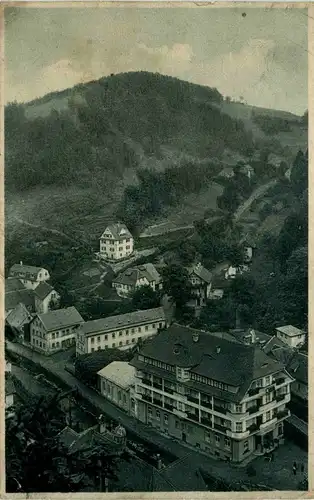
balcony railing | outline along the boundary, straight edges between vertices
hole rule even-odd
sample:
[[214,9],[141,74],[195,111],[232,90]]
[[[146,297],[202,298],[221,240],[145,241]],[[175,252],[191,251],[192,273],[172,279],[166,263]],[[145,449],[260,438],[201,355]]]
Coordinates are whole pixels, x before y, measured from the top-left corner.
[[254,406],[248,408],[248,410],[247,410],[249,414],[251,414],[255,413],[259,410],[259,406],[258,405],[254,405]]
[[164,386],[164,392],[166,392],[170,394],[173,394],[174,392],[175,391],[171,388],[167,386]]
[[153,383],[153,386],[155,389],[162,390],[162,384],[157,383]]
[[154,398],[153,399],[153,404],[157,405],[158,406],[162,407],[162,400]]
[[280,377],[276,379],[275,378],[275,383],[277,386],[282,384],[285,383],[286,379],[285,377]]
[[173,411],[173,407],[174,408],[172,404],[166,403],[164,403],[164,408],[169,409],[167,410]]
[[214,430],[220,431],[221,432],[226,433],[227,428],[224,426],[217,424],[214,423]]
[[146,394],[142,394],[142,399],[148,402],[152,402],[152,398],[151,396]]
[[277,397],[275,398],[277,402],[279,402],[285,399],[286,394],[280,394],[275,396]]
[[201,424],[206,425],[206,426],[211,427],[212,425],[212,421],[209,419],[207,418],[203,418],[202,416],[201,420]]

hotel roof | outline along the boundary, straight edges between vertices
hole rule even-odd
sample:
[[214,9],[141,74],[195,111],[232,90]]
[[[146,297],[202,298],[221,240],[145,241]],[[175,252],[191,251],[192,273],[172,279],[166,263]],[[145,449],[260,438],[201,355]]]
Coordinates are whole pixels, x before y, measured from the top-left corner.
[[78,323],[82,323],[85,322],[75,307],[69,307],[62,309],[54,310],[44,314],[39,314],[38,317],[41,321],[47,331],[55,330],[66,327],[74,325]]

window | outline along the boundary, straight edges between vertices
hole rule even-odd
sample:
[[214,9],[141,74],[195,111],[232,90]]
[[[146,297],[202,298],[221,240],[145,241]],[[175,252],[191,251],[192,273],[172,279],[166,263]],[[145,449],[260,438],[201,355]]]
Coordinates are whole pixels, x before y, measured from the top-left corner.
[[123,344],[121,340],[119,343],[119,346],[123,346],[121,345]]
[[141,332],[141,327],[138,327],[138,332]]
[[115,339],[115,333],[112,333],[112,338]]
[[40,340],[39,344],[41,348],[42,346],[42,342]]
[[121,330],[119,333],[119,336],[122,336],[123,332]]
[[265,379],[265,386],[270,385],[271,381],[271,377],[270,376],[266,376]]
[[269,412],[266,412],[265,419],[266,422],[270,420],[271,420],[271,411],[267,411]]
[[235,409],[236,413],[242,413],[242,405],[236,405]]
[[156,412],[156,419],[160,421],[160,412],[158,409]]
[[97,349],[98,351],[101,350],[101,346],[98,346]]
[[131,341],[133,342],[131,343],[135,343],[135,339],[133,337]]
[[130,342],[128,338],[126,341],[126,344],[130,344],[128,343]]
[[242,422],[236,422],[236,432],[242,432]]
[[159,324],[159,328],[162,328],[163,324],[161,321]]
[[164,424],[167,425],[168,425],[168,416],[166,413],[164,416]]
[[152,408],[150,407],[149,406],[147,410],[148,412],[148,417],[150,417],[151,419],[152,415]]
[[244,452],[247,452],[249,449],[249,443],[250,442],[246,441],[244,443]]
[[[55,333],[52,333],[52,339],[55,339]],[[37,332],[36,331],[36,333],[37,333]]]
[[108,340],[108,335],[106,333],[105,338],[105,340]]
[[113,349],[115,347],[115,343],[113,343],[112,346]]
[[209,432],[205,431],[205,441],[209,443],[210,441],[211,443],[211,436]]
[[156,326],[154,322],[152,326],[153,326],[154,329]]
[[220,444],[220,436],[216,434],[215,437],[215,442],[216,446],[219,446]]
[[272,401],[271,393],[267,393],[265,396],[265,404],[266,404]]
[[56,332],[56,338],[60,337],[59,336],[59,332]]
[[93,348],[91,348],[91,352],[94,352],[96,350]]
[[91,339],[91,344],[94,344],[94,340],[95,340],[93,336]]
[[100,336],[97,337],[97,342],[100,342]]
[[139,335],[138,340],[141,340],[142,337],[140,336]]
[[127,337],[129,334],[129,330],[127,329],[125,333],[126,333]]
[[177,428],[177,430],[180,426],[180,424],[178,420],[176,420],[175,423],[175,428]]
[[59,348],[60,344],[60,342],[56,342],[56,347]]
[[145,328],[146,331],[148,331],[148,325],[146,325]]
[[226,448],[230,449],[231,445],[230,439],[226,437],[225,436],[224,443],[225,448]]
[[133,327],[131,330],[132,335],[133,333],[134,335],[135,330]]
[[55,348],[55,343],[52,343],[52,348]]

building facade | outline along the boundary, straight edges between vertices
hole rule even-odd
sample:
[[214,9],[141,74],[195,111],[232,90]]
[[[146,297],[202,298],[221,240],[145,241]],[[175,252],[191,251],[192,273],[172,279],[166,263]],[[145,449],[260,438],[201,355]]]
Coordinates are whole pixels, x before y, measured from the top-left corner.
[[9,278],[17,278],[24,284],[25,288],[34,290],[41,282],[49,281],[50,277],[49,273],[46,269],[38,267],[25,265],[21,261],[20,264],[16,264],[12,266],[9,272]]
[[45,314],[53,308],[55,308],[59,305],[60,301],[60,295],[47,283],[43,282],[38,285],[34,291],[35,301],[35,307],[36,313],[41,314]]
[[293,380],[282,364],[270,358],[257,346],[246,346],[178,325],[172,325],[169,329],[162,332],[140,350],[130,364],[137,369],[133,415],[141,421],[214,457],[238,463],[271,450],[278,446],[283,438],[283,423],[290,413],[286,406],[290,399],[290,385]]
[[102,369],[98,372],[100,393],[107,399],[121,408],[129,414],[131,409],[131,395],[135,385],[135,368],[127,362],[118,361],[114,361]]
[[161,276],[158,272],[155,267],[152,263],[148,263],[134,268],[130,268],[119,274],[112,282],[112,287],[116,289],[117,293],[120,297],[127,298],[131,296],[135,291],[138,288],[142,286],[149,286],[155,291],[162,290],[162,281]]
[[75,307],[71,307],[67,308],[50,311],[44,314],[37,314],[30,324],[30,340],[31,344],[35,349],[47,354],[51,354],[59,350],[66,349],[75,344],[77,329],[85,322]]
[[188,303],[188,305],[192,306],[204,306],[209,298],[211,290],[212,284],[212,274],[205,268],[199,263],[197,265],[189,269],[189,281],[192,289],[191,292],[192,297]]
[[134,240],[132,235],[128,229],[124,224],[116,223],[108,226],[100,238],[100,257],[106,259],[106,260],[117,261],[125,259],[133,254],[134,248]]
[[294,348],[299,347],[305,342],[306,338],[305,332],[291,325],[287,325],[280,327],[276,328],[276,336],[283,342],[290,347]]
[[79,355],[109,348],[114,348],[127,349],[132,347],[139,341],[155,335],[158,331],[166,326],[166,318],[163,308],[159,308],[144,310],[105,318],[86,322],[78,329],[76,340],[76,354]]

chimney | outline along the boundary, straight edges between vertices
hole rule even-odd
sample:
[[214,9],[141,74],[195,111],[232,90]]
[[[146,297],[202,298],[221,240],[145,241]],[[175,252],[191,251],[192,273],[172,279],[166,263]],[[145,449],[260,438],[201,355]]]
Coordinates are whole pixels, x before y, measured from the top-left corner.
[[253,344],[256,342],[256,334],[254,329],[252,329],[250,331],[252,345]]
[[21,267],[23,264],[23,262],[21,260],[20,263]]
[[159,452],[156,456],[157,460],[157,470],[161,470],[162,466],[162,461],[160,457],[160,456]]
[[196,342],[194,343],[198,342],[199,338],[199,334],[196,332],[194,332],[192,338],[193,338],[193,342]]
[[219,354],[221,350],[221,348],[222,347],[218,346],[216,348],[216,353]]

